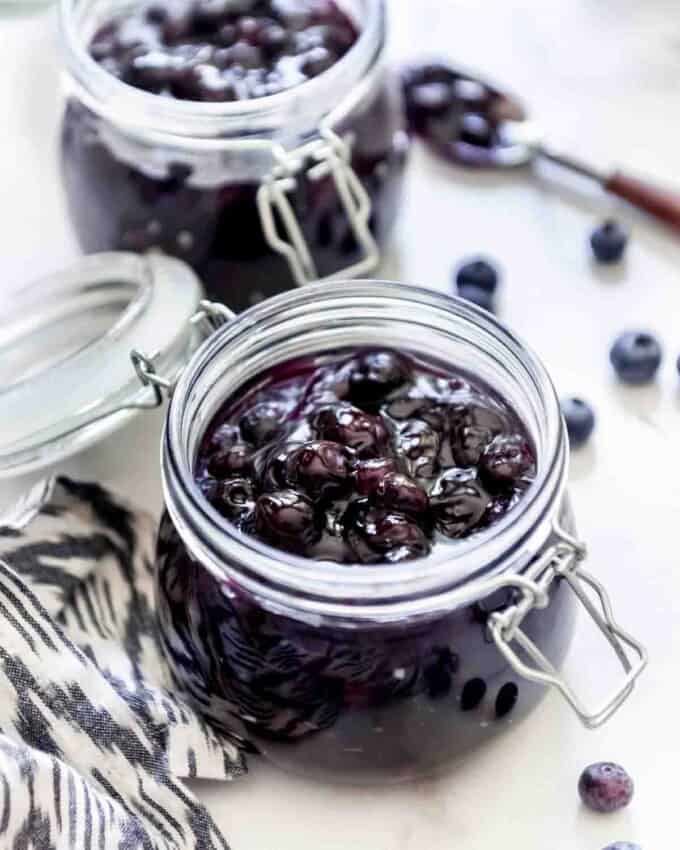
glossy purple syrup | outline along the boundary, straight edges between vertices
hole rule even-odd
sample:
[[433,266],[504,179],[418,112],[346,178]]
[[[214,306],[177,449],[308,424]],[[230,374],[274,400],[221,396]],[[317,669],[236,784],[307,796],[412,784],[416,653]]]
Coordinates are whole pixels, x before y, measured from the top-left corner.
[[[266,243],[256,201],[259,181],[246,175],[250,164],[244,154],[232,152],[219,160],[168,145],[158,146],[135,135],[133,140],[72,97],[67,103],[62,130],[62,169],[69,211],[80,245],[86,253],[113,250],[141,252],[159,250],[188,262],[196,270],[210,296],[238,311],[295,285],[288,263]],[[233,3],[222,0],[180,0],[170,5],[143,5],[104,25],[93,38],[90,49],[97,62],[124,82],[162,98],[223,102],[257,98],[300,86],[348,53],[358,34],[356,27],[333,0],[271,0]],[[372,202],[369,228],[380,246],[385,244],[396,217],[409,145],[400,86],[394,76],[387,73],[335,129],[344,138],[351,139],[351,164]],[[356,264],[363,256],[331,176],[309,181],[302,173],[288,196],[321,278]]]
[[[210,722],[224,732],[243,735],[272,761],[289,770],[337,782],[393,782],[433,772],[525,717],[541,698],[544,688],[517,677],[502,657],[487,631],[488,617],[516,601],[516,590],[507,588],[455,608],[433,606],[430,614],[339,620],[296,607],[296,596],[270,605],[264,593],[255,595],[239,582],[243,564],[226,562],[222,578],[191,557],[167,513],[161,523],[157,558],[158,612],[161,638],[177,683]],[[208,429],[197,458],[196,475],[203,493],[233,524],[288,552],[347,563],[347,570],[363,569],[362,565],[417,558],[436,547],[448,547],[454,560],[457,539],[480,532],[517,505],[533,474],[534,453],[521,421],[505,402],[481,382],[437,364],[392,351],[358,350],[285,363],[256,379],[221,410]],[[573,603],[566,584],[556,583],[548,609],[529,613],[521,628],[559,668],[573,631]],[[572,527],[566,507],[560,521]]]
[[489,527],[519,502],[535,473],[534,449],[523,425],[509,406],[486,386],[455,371],[390,350],[363,350],[350,353],[286,363],[258,378],[233,402],[227,402],[210,426],[199,451],[196,469],[197,481],[213,506],[241,529],[274,546],[307,557],[349,563],[397,562],[427,556],[435,546],[451,543]]

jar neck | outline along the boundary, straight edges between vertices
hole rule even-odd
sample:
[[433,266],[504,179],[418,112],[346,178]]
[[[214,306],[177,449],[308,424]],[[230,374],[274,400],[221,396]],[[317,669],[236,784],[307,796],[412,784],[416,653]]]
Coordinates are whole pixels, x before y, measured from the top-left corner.
[[60,32],[70,90],[88,109],[135,138],[142,137],[150,143],[171,145],[177,148],[224,150],[225,140],[237,140],[247,135],[249,140],[280,145],[285,149],[295,147],[315,133],[320,126],[338,126],[374,88],[375,80],[381,73],[384,54],[386,26],[384,0],[343,0],[342,5],[360,28],[359,38],[345,56],[319,76],[278,94],[249,100],[223,103],[206,103],[167,98],[140,90],[122,82],[107,71],[89,55],[88,43],[100,25],[126,10],[126,5],[118,0],[60,0]]
[[[388,282],[355,281],[317,284],[283,294],[246,311],[213,335],[196,355],[178,383],[169,411],[162,454],[163,484],[167,510],[190,553],[220,579],[229,578],[271,604],[310,615],[373,620],[426,614],[474,599],[474,579],[522,568],[547,540],[564,495],[567,459],[565,435],[556,392],[540,360],[518,339],[490,315],[463,301],[429,291]],[[394,565],[357,566],[311,561],[273,549],[229,524],[203,498],[192,474],[201,437],[220,406],[254,376],[285,360],[333,350],[374,345],[377,338],[385,346],[408,350],[426,358],[447,362],[483,380],[506,399],[526,425],[537,451],[537,476],[518,507],[486,531],[450,545],[438,547],[426,559]]]

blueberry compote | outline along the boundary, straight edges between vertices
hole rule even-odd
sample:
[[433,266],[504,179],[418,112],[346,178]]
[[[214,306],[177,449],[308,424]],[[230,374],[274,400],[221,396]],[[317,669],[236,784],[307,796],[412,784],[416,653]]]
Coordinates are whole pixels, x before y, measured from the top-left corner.
[[[417,572],[430,552],[450,553],[452,568],[462,539],[481,534],[512,509],[521,510],[522,495],[535,476],[535,451],[524,424],[505,401],[482,382],[434,362],[391,350],[357,349],[346,353],[289,361],[256,378],[221,409],[208,428],[199,450],[194,473],[204,497],[232,524],[277,549],[316,561],[317,568],[367,569],[387,570],[396,562]],[[177,681],[217,728],[245,733],[271,760],[288,769],[337,781],[396,781],[434,771],[527,714],[540,698],[543,688],[515,677],[488,634],[487,617],[515,601],[514,591],[505,589],[455,608],[438,606],[404,617],[313,615],[313,592],[298,609],[295,596],[272,603],[233,576],[218,576],[190,554],[167,513],[161,524],[158,548],[158,602],[161,636]],[[571,599],[563,584],[556,583],[548,609],[529,613],[522,628],[558,666],[567,650],[573,624]]]
[[[334,0],[174,0],[170,3],[142,3],[99,27],[89,43],[90,55],[101,67],[125,83],[159,99],[143,127],[131,126],[107,112],[106,118],[74,96],[68,100],[62,131],[63,173],[71,217],[84,251],[123,250],[135,251],[160,250],[184,260],[196,268],[210,296],[239,311],[294,284],[288,264],[265,240],[256,198],[261,179],[272,169],[273,159],[253,171],[253,154],[229,147],[219,151],[186,117],[181,145],[171,137],[152,136],[155,115],[174,101],[194,101],[218,110],[221,103],[235,109],[271,95],[290,93],[346,57],[360,36],[357,25]],[[380,73],[334,130],[351,144],[351,165],[372,200],[371,231],[381,245],[394,223],[408,147],[401,95],[396,78]],[[312,253],[319,278],[349,268],[363,256],[331,176],[309,179],[298,173],[297,184],[287,195]],[[280,131],[262,130],[262,136],[292,147],[318,134],[318,124],[298,126],[304,113],[299,102],[291,104],[290,119]],[[224,133],[229,142],[254,135],[252,119],[246,116]],[[351,92],[331,96],[333,106]],[[309,98],[325,97],[310,91]]]
[[219,102],[250,99],[278,93],[319,75],[341,59],[358,39],[358,32],[353,22],[333,0],[296,0],[295,4],[282,0],[172,0],[141,5],[104,25],[94,35],[90,44],[90,55],[108,71],[128,84],[152,93],[184,100]]
[[252,387],[223,409],[208,430],[197,460],[197,480],[209,500],[223,516],[271,545],[305,557],[349,563],[392,563],[427,556],[434,546],[448,544],[482,530],[497,521],[520,500],[535,473],[534,451],[525,429],[513,411],[486,386],[443,368],[391,350],[364,350],[346,356],[289,362],[254,381]]

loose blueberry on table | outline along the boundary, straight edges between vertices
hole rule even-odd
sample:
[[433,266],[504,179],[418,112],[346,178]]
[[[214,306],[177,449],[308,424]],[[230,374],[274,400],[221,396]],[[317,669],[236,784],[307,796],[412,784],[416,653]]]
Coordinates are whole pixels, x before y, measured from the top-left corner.
[[584,445],[590,438],[594,430],[596,422],[594,412],[591,406],[584,400],[576,397],[567,397],[560,402],[567,429],[571,448],[577,449]]
[[347,356],[287,363],[271,374],[255,380],[253,389],[225,406],[207,432],[197,460],[197,481],[215,508],[243,530],[279,548],[309,557],[352,563],[396,562],[425,556],[436,546],[472,535],[496,522],[519,501],[535,474],[535,452],[524,428],[512,410],[486,386],[451,371],[390,350],[365,350]]
[[592,810],[601,813],[611,813],[629,805],[633,797],[634,789],[633,781],[622,766],[609,762],[601,762],[590,765],[583,771],[579,780],[578,788],[580,796],[584,804]]
[[628,331],[620,335],[615,341],[610,350],[610,360],[621,381],[630,384],[644,384],[652,381],[660,366],[663,358],[663,353],[660,343],[654,335],[646,331]]
[[628,241],[628,232],[617,222],[613,220],[608,220],[593,231],[590,238],[591,246],[595,257],[599,262],[606,263],[618,262],[623,257]]
[[[188,262],[198,273],[209,295],[238,311],[295,285],[288,264],[266,241],[257,203],[260,176],[243,164],[248,155],[234,150],[217,157],[197,147],[161,146],[140,132],[139,145],[119,144],[123,130],[73,97],[67,102],[62,131],[63,175],[69,209],[81,247],[88,253],[111,250],[142,252],[159,250]],[[94,61],[124,83],[158,99],[155,109],[160,114],[176,100],[201,102],[220,112],[219,106],[239,112],[240,104],[292,91],[321,76],[336,63],[345,60],[360,36],[359,22],[353,19],[333,0],[175,0],[171,3],[141,3],[103,24],[88,45]],[[393,76],[385,73],[335,128],[340,137],[351,140],[350,163],[372,202],[369,229],[380,247],[384,245],[396,217],[409,148],[400,88]],[[336,273],[362,259],[364,255],[330,175],[312,181],[301,174],[288,196],[321,277]],[[300,126],[301,137],[313,133],[317,127]],[[307,96],[311,104],[319,95],[312,90]],[[283,106],[296,115],[295,105]]]
[[[460,542],[497,524],[520,503],[535,474],[536,453],[523,424],[510,406],[484,383],[447,366],[391,350],[361,349],[286,362],[257,377],[224,406],[208,427],[196,458],[195,475],[206,500],[233,526],[281,551],[316,560],[316,569],[346,569],[350,575],[371,565],[381,571],[408,561],[416,575],[427,553],[450,554],[452,568]],[[243,587],[238,576],[216,577],[191,556],[167,513],[161,524],[157,553],[159,632],[178,683],[210,721],[223,731],[240,730],[279,766],[334,780],[391,782],[432,772],[526,716],[544,695],[541,685],[518,681],[487,633],[489,617],[515,601],[514,591],[507,588],[458,608],[407,619],[363,620],[348,628],[332,619],[298,616],[267,604]],[[558,665],[567,651],[574,603],[565,584],[557,584],[548,609],[530,613],[521,627]],[[215,517],[215,535],[229,533]]]

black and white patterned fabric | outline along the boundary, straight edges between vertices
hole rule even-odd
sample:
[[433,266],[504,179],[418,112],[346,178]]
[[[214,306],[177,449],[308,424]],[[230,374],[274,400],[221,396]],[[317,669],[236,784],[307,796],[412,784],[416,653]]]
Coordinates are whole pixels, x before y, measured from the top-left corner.
[[246,743],[217,735],[184,702],[171,683],[154,630],[152,566],[155,528],[150,517],[127,506],[100,487],[57,478],[38,486],[10,515],[0,518],[0,850],[224,850],[228,845],[205,809],[182,782],[183,778],[232,779],[245,772]]

